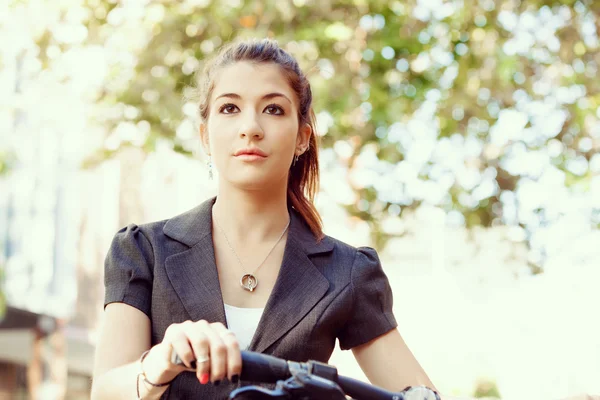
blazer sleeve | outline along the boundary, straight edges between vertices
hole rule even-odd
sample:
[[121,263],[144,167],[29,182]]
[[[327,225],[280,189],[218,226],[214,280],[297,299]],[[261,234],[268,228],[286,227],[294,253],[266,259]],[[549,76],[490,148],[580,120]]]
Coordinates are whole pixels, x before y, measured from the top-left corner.
[[350,316],[346,323],[338,334],[341,349],[346,350],[365,343],[395,328],[397,324],[392,310],[393,302],[393,296],[389,282],[383,270],[377,253],[374,249],[367,247],[362,247],[357,250],[352,268],[351,277],[352,304],[349,304]]
[[105,298],[104,307],[110,303],[119,302],[128,304],[140,310],[150,317],[153,274],[153,250],[149,241],[137,225],[132,224],[118,231],[113,240],[105,260],[105,273],[104,277],[105,289]]

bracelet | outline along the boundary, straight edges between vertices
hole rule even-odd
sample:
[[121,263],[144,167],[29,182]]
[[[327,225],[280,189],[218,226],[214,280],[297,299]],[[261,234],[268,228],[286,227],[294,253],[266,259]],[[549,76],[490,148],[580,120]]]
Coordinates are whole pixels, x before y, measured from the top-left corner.
[[149,352],[151,350],[146,350],[141,356],[139,361],[140,367],[140,371],[136,378],[136,384],[137,400],[141,400],[139,383],[140,381],[140,376],[143,378],[144,382],[154,387],[163,387],[168,385],[172,383],[175,378],[167,382],[163,383],[154,383],[148,380],[145,373],[143,369],[143,361]]

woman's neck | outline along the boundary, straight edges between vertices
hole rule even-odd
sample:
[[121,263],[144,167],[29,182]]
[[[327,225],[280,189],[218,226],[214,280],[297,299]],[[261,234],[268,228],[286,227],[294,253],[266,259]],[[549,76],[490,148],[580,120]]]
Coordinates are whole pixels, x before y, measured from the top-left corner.
[[254,191],[242,190],[226,186],[220,188],[213,209],[213,218],[231,240],[236,242],[257,243],[279,237],[289,221],[289,214],[287,204],[287,191]]

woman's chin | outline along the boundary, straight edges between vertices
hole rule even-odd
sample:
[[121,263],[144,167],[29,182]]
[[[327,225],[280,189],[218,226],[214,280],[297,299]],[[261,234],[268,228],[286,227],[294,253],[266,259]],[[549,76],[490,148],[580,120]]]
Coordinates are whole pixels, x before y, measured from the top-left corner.
[[237,176],[225,180],[225,184],[230,185],[240,190],[253,191],[274,191],[276,186],[272,178],[265,176]]

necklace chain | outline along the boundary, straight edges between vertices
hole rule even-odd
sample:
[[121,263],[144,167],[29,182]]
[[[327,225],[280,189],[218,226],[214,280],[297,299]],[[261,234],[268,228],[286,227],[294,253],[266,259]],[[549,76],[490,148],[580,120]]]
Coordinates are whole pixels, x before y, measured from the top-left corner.
[[[258,271],[268,258],[273,251],[277,245],[281,240],[288,229],[291,222],[291,217],[287,223],[285,228],[275,243],[262,261],[254,271],[253,273],[248,273],[243,275],[240,281],[241,286],[245,289],[251,292],[255,289],[258,283],[257,279],[254,275]],[[245,269],[245,268],[241,260],[231,244],[224,230],[220,225],[217,220],[213,214],[213,219],[218,228],[221,232],[228,246],[242,268]]]

